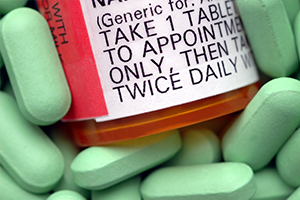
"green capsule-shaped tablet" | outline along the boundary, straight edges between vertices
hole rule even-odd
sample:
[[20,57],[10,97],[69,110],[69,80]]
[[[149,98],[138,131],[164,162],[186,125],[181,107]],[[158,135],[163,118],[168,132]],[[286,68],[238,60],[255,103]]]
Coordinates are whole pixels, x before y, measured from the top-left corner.
[[134,177],[129,179],[115,185],[103,190],[93,190],[92,193],[92,200],[141,200],[141,196],[139,190],[141,181],[141,177],[140,176],[136,176]]
[[219,139],[211,130],[204,128],[197,129],[192,129],[182,130],[180,133],[182,140],[182,147],[178,153],[171,159],[165,165],[176,166],[189,165],[206,164],[215,162],[219,162],[221,160],[221,156],[220,143]]
[[284,4],[285,8],[286,11],[289,18],[291,24],[293,24],[296,16],[297,14],[300,10],[300,1],[298,0],[282,0]]
[[289,200],[299,200],[300,198],[300,187],[299,187],[286,199]]
[[276,166],[281,177],[290,185],[294,187],[299,187],[300,185],[300,127],[289,139],[283,147],[278,154],[276,158]]
[[296,76],[296,80],[297,78],[300,82],[300,71],[294,76]]
[[36,193],[44,193],[53,189],[63,174],[64,165],[63,158],[60,151],[43,131],[37,126],[27,121],[20,112],[15,100],[11,96],[0,91],[0,163],[19,185],[29,191]]
[[0,199],[3,200],[46,200],[49,195],[50,194],[44,194],[40,195],[31,193],[25,190],[16,183],[0,166],[0,191],[1,189],[0,195]]
[[299,60],[295,43],[295,40],[292,28],[282,0],[236,0],[238,7],[249,41],[251,45],[258,68],[267,75],[273,77],[277,77],[288,76],[295,72],[299,66]]
[[252,196],[251,200],[286,200],[286,198],[296,189],[290,186],[282,180],[275,168],[266,168],[259,171],[254,174],[254,178],[257,186],[257,190],[253,197]]
[[29,0],[0,0],[0,14],[6,14],[12,10],[17,8],[25,6],[28,1]]
[[276,154],[282,146],[293,133],[300,123],[300,81],[295,79],[283,77],[271,80],[263,86],[242,113],[226,132],[222,140],[223,157],[226,161],[243,162],[251,166],[254,170],[258,170],[267,165]]
[[3,57],[2,59],[1,53],[0,51],[0,87],[1,89],[4,84],[5,84],[4,79],[4,72],[5,74],[3,67],[4,69]]
[[42,15],[33,9],[27,8],[18,8],[5,15],[0,24],[0,48],[15,95],[22,114],[31,122],[40,125],[46,125],[51,124],[61,119],[66,113],[70,107],[71,99],[70,93],[60,60],[52,38],[51,32],[46,21]]
[[47,199],[48,200],[86,200],[86,198],[85,198],[80,194],[74,191],[68,190],[60,190],[62,191],[58,191],[50,195]]
[[90,147],[80,152],[71,165],[71,169],[73,173],[74,180],[77,185],[84,188],[94,190],[104,189],[114,185],[162,163],[163,162],[171,158],[181,147],[181,139],[178,130],[173,130],[145,137],[104,146],[100,146]]
[[[294,32],[296,41],[296,45],[297,45],[299,60],[300,58],[300,11],[299,11],[296,17],[294,24]],[[300,66],[299,69],[300,71]],[[300,75],[299,76],[300,78]]]
[[256,190],[256,185],[254,181],[253,171],[250,167],[242,163],[216,163],[214,164],[210,164],[187,166],[177,166],[161,168],[153,172],[149,175],[146,178],[142,183],[141,188],[141,193],[144,200],[214,200],[218,199],[227,200],[249,200],[254,194]]
[[76,185],[73,179],[73,178],[70,166],[73,160],[78,154],[81,150],[80,148],[75,145],[72,139],[71,133],[67,125],[62,123],[63,124],[59,124],[59,123],[54,126],[51,127],[50,132],[53,141],[60,150],[64,158],[64,165],[65,163],[64,173],[62,177],[57,185],[53,190],[54,191],[65,190],[70,190],[75,191],[79,193],[85,197],[87,199],[89,199],[90,195],[90,191],[80,187]]

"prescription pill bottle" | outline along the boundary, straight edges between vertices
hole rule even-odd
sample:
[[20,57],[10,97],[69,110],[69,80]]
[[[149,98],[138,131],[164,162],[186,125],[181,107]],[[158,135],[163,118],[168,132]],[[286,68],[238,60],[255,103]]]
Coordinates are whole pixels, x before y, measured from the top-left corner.
[[178,128],[211,119],[243,109],[248,103],[258,90],[258,76],[253,57],[234,0],[77,0],[37,0],[38,8],[49,24],[72,94],[72,105],[69,111],[62,121],[66,122],[70,125],[76,143],[81,146],[101,145],[140,137]]

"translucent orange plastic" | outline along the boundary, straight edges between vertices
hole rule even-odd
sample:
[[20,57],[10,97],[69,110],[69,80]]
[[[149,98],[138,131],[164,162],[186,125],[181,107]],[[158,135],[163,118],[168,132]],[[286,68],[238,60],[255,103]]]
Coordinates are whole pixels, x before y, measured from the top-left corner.
[[90,120],[75,122],[69,122],[75,142],[78,146],[87,147],[85,146],[103,145],[136,138],[158,133],[169,130],[175,129],[194,124],[215,118],[238,111],[244,109],[257,92],[259,88],[259,84],[257,83],[239,89],[215,96],[208,98],[181,105],[168,108],[161,110],[139,115],[105,122],[100,122],[98,123],[94,120]]

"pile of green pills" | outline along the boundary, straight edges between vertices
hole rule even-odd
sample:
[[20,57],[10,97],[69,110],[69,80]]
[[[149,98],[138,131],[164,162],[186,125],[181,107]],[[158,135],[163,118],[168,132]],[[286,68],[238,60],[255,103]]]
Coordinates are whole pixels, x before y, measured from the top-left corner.
[[[232,119],[227,121],[222,131],[215,133],[211,127],[204,127],[200,124],[131,140],[100,146],[93,146],[83,149],[74,144],[68,128],[59,122],[69,109],[71,102],[71,94],[50,30],[44,17],[36,10],[29,6],[27,0],[0,0],[0,63],[1,67],[0,116],[0,199],[7,200],[167,200],[261,200],[280,199],[300,200],[300,49],[300,0],[235,0],[250,43],[257,66],[262,76],[267,77],[259,91],[243,111],[236,113]],[[6,75],[10,80],[5,80]]]

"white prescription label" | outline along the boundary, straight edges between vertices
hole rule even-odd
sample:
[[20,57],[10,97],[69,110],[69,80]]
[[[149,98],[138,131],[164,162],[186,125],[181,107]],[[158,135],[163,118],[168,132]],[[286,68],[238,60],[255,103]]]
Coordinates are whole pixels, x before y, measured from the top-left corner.
[[80,0],[93,52],[104,93],[105,100],[109,114],[95,119],[99,122],[126,117],[149,112],[174,106],[213,96],[243,87],[258,81],[258,75],[249,45],[247,41],[237,9],[233,0],[88,0]]

